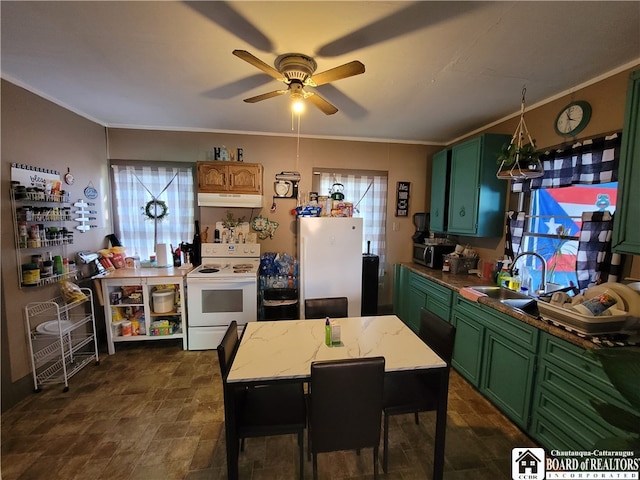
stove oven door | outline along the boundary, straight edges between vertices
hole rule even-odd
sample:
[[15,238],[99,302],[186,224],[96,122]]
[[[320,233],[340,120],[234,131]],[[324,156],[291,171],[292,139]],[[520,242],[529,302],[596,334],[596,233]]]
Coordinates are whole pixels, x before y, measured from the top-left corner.
[[257,321],[257,277],[252,277],[236,278],[231,279],[225,278],[187,278],[188,314],[188,327],[227,326],[235,319],[239,325],[243,325],[250,321]]
[[243,331],[244,325],[248,322],[257,320],[257,278],[235,278],[231,279],[209,278],[201,278],[195,279],[187,277],[188,330],[188,350],[197,350],[216,349],[220,343],[231,321],[236,320],[239,326],[239,334]]

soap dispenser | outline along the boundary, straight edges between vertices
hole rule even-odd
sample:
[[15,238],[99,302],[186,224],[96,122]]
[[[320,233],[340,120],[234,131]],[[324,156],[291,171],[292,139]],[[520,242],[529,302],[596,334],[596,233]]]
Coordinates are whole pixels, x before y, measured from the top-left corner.
[[521,280],[520,278],[518,269],[514,269],[512,275],[509,279],[509,289],[519,292],[520,290]]

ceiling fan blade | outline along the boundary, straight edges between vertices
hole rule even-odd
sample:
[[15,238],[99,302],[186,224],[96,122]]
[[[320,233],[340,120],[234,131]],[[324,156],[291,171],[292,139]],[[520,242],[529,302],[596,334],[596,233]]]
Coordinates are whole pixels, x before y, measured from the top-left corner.
[[191,8],[230,33],[258,50],[265,52],[273,52],[274,47],[271,41],[255,26],[233,8],[232,2],[222,1],[209,2],[197,1],[185,1],[184,3]]
[[321,111],[327,115],[335,114],[338,110],[335,106],[330,103],[315,92],[305,92],[305,99],[321,110]]
[[274,68],[270,66],[250,53],[244,50],[234,50],[232,53],[236,56],[244,60],[277,80],[284,82],[286,80],[284,76]]
[[271,98],[285,94],[289,91],[287,90],[278,90],[245,99],[244,98],[244,102],[249,103],[254,103]]
[[364,73],[365,71],[365,65],[358,61],[353,61],[348,63],[317,74],[308,79],[305,83],[311,86],[317,86],[326,84],[337,80]]

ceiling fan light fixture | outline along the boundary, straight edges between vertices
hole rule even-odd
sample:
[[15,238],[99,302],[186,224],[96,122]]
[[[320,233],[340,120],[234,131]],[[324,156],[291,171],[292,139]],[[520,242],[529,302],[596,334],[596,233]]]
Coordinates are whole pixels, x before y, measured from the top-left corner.
[[305,108],[304,102],[301,97],[297,99],[294,99],[293,103],[292,101],[292,111],[295,113],[299,114],[303,112]]
[[287,53],[277,57],[274,63],[277,70],[283,73],[283,74],[290,82],[295,81],[305,82],[315,71],[317,67],[317,64],[314,59],[305,55],[297,53]]
[[275,68],[270,66],[247,51],[243,50],[233,50],[233,54],[277,80],[282,82],[288,86],[287,90],[277,90],[245,99],[243,100],[248,103],[254,103],[288,93],[292,100],[304,99],[327,115],[333,115],[339,110],[315,91],[305,91],[303,87],[318,87],[345,78],[364,73],[366,68],[362,63],[356,60],[322,72],[313,76],[318,65],[313,58],[299,53],[289,53],[278,56],[274,62]]

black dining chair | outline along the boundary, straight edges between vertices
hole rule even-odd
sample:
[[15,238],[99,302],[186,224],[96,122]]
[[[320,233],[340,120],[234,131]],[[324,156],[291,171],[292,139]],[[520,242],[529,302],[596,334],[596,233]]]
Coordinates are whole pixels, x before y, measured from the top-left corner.
[[[384,398],[383,403],[384,425],[383,469],[386,474],[388,467],[389,419],[391,415],[414,413],[415,423],[419,424],[419,412],[432,411],[437,410],[442,378],[440,372],[422,372],[413,374],[405,374],[387,375],[385,379]],[[422,308],[420,314],[420,320],[419,337],[442,359],[447,363],[445,375],[447,386],[456,330],[454,326],[434,313]]]
[[[235,424],[237,436],[241,443],[240,450],[244,451],[244,438],[290,434],[297,434],[299,450],[300,480],[303,480],[304,453],[303,438],[306,425],[306,405],[303,387],[302,383],[288,383],[269,385],[261,385],[242,388],[234,387],[227,384],[227,376],[239,345],[239,340],[236,321],[232,321],[217,349],[223,385],[225,402],[225,409],[231,409]],[[228,400],[232,399],[233,405],[227,405]]]
[[328,317],[335,318],[341,318],[348,317],[348,297],[332,297],[328,298],[321,298],[305,299],[305,319],[316,319]]
[[361,448],[373,448],[374,478],[378,477],[378,453],[380,440],[385,359],[381,357],[334,360],[313,362],[311,366],[310,392],[308,396],[309,434],[309,446],[313,459],[313,479],[317,480],[317,453],[356,449],[359,453]]

